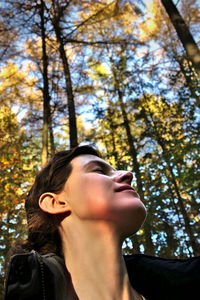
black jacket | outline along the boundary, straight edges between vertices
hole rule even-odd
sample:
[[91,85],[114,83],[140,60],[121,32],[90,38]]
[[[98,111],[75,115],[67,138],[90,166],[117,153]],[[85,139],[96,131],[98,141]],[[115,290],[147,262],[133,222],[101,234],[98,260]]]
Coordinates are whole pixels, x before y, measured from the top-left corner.
[[[131,284],[134,288],[148,300],[182,300],[197,299],[196,296],[199,295],[200,275],[200,257],[190,258],[182,260],[178,259],[166,259],[137,254],[137,255],[124,256]],[[65,267],[63,259],[51,253],[47,255],[40,255],[33,250],[31,253],[14,255],[11,259],[9,266],[4,300],[67,300],[67,287],[66,282],[69,275]]]

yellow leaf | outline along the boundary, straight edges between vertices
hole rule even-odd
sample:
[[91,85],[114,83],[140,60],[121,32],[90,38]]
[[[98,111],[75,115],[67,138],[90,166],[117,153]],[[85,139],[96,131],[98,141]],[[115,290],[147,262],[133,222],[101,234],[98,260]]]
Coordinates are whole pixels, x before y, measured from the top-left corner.
[[141,236],[144,232],[144,230],[142,229],[141,230],[140,228],[139,233]]

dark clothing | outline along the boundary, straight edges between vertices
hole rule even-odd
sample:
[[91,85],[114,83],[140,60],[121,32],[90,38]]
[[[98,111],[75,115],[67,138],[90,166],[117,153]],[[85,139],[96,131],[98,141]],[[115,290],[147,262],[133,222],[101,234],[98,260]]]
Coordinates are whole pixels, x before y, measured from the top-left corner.
[[39,255],[37,252],[33,251],[31,253],[14,255],[11,259],[8,270],[8,274],[7,278],[5,296],[4,300],[67,300],[67,288],[66,281],[68,278],[68,273],[65,266],[64,260],[58,256],[52,253],[45,255]]
[[200,299],[199,293],[200,281],[200,257],[197,257],[185,259],[167,259],[138,254],[136,255],[126,256],[125,260],[126,262],[130,282],[135,289],[146,298],[149,300],[183,300]]
[[[181,300],[198,299],[200,280],[200,257],[190,258],[182,260],[178,259],[166,259],[137,254],[137,255],[124,256],[131,284],[134,288],[148,300]],[[4,300],[67,300],[67,282],[71,279],[67,271],[63,259],[54,254],[40,255],[33,250],[31,253],[14,255],[10,261],[6,285],[5,297]]]

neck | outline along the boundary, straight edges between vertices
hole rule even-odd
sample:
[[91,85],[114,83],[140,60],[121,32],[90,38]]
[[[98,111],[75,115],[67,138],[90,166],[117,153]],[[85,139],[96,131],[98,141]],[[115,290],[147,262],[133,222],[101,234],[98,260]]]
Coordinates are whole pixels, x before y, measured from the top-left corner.
[[123,257],[121,251],[121,243],[117,236],[117,235],[111,224],[99,223],[100,224],[85,221],[79,222],[73,222],[73,226],[67,226],[66,230],[62,231],[61,232],[63,244],[65,263],[71,277],[73,287],[77,295],[79,300],[88,300],[92,299],[101,300],[129,300],[138,299],[135,291],[131,287],[129,282],[128,275]]

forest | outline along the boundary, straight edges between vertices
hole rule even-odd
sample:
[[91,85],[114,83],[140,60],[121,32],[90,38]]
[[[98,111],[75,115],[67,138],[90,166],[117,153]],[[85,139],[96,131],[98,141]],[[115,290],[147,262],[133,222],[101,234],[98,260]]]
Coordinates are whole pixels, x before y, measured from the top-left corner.
[[138,192],[147,209],[147,220],[138,233],[125,240],[123,250],[126,254],[139,253],[170,258],[185,258],[199,255],[200,241],[199,237],[200,203],[200,45],[200,6],[198,0],[104,0],[100,1],[86,0],[1,0],[0,5],[0,175],[0,290],[2,294],[10,248],[16,240],[24,240],[27,236],[26,217],[24,207],[24,201],[37,173],[56,151],[67,149],[79,145],[89,144],[100,150],[104,158],[115,168],[132,171],[134,175],[133,185]]

